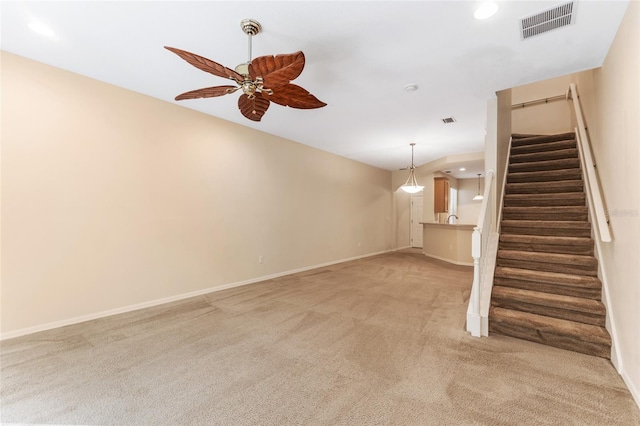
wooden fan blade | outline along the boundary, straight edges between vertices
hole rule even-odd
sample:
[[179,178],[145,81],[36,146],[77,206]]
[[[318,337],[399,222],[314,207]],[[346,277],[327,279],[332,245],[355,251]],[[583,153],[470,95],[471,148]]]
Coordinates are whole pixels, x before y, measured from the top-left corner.
[[240,88],[236,86],[213,86],[215,87],[204,88],[186,92],[177,96],[175,100],[195,99],[202,98],[207,98],[221,96],[233,93]]
[[242,114],[247,118],[253,121],[261,121],[262,116],[263,116],[269,107],[270,101],[263,97],[259,96],[255,96],[252,100],[247,95],[243,93],[239,98],[238,102],[238,106]]
[[218,63],[198,55],[176,48],[165,46],[166,49],[176,54],[190,64],[201,70],[220,77],[232,79],[240,83],[244,80],[244,77],[235,71],[224,66]]
[[325,107],[327,104],[319,100],[305,89],[292,83],[273,89],[273,94],[268,95],[263,91],[263,96],[271,101],[284,106],[301,109],[311,109]]
[[249,65],[249,74],[254,81],[257,77],[262,77],[264,87],[269,88],[273,88],[285,85],[299,76],[303,69],[305,64],[305,58],[303,52],[300,51],[295,53],[272,56],[263,56],[253,59]]

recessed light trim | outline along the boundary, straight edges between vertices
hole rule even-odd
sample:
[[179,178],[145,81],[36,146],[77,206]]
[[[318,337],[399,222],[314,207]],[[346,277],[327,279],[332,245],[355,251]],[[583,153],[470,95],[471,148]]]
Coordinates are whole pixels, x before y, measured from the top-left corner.
[[419,85],[411,83],[413,84],[409,84],[404,87],[405,91],[410,92],[416,91],[418,88],[418,86]]
[[458,171],[466,171],[466,168],[462,167],[458,169],[460,170]]
[[480,4],[474,13],[474,18],[477,20],[482,20],[487,19],[491,17],[496,14],[499,9],[497,2],[488,1]]

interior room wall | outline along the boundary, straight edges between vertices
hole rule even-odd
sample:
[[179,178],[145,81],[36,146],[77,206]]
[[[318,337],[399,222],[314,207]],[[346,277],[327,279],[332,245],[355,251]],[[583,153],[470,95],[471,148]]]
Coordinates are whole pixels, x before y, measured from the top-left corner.
[[2,57],[2,190],[1,317],[3,336],[147,303],[392,249],[393,244],[391,173],[265,133],[3,52]]
[[640,281],[640,267],[637,262],[640,248],[640,157],[640,71],[640,2],[630,2],[627,11],[602,67],[589,72],[581,73],[575,76],[604,198],[609,217],[612,239],[611,243],[603,243],[603,258],[609,283],[610,295],[619,343],[619,350],[622,362],[621,373],[640,406]]
[[[473,198],[478,194],[478,178],[474,179],[457,179],[458,199],[458,219],[457,223],[462,224],[476,224],[479,217],[482,204],[482,201],[474,201]],[[480,193],[484,193],[484,178],[480,177]]]

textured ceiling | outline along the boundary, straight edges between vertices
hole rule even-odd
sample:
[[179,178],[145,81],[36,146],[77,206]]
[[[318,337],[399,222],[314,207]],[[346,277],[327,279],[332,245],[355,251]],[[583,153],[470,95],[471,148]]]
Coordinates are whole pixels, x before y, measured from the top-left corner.
[[[245,2],[241,1],[155,2],[150,1],[68,2],[1,1],[2,49],[13,53],[170,102],[184,91],[226,83],[224,79],[199,71],[162,47],[166,45],[194,52],[232,68],[247,60],[247,37],[240,28],[240,20],[252,17],[261,23],[264,31],[253,38],[253,56],[304,51],[307,67],[295,81],[329,105],[319,110],[299,110],[273,104],[260,123],[249,122],[237,109],[238,93],[218,98],[180,101],[180,105],[388,170],[396,170],[410,163],[410,142],[415,142],[415,162],[417,166],[444,156],[483,151],[487,100],[498,90],[601,66],[629,2],[607,1],[578,1],[574,24],[521,42],[518,19],[565,2],[531,1],[501,1],[498,14],[482,22],[472,17],[478,1],[327,1]],[[52,28],[56,35],[48,38],[32,32],[27,25],[35,18]],[[440,119],[454,116],[457,123],[444,125]],[[403,90],[411,82],[419,87],[414,93]]]

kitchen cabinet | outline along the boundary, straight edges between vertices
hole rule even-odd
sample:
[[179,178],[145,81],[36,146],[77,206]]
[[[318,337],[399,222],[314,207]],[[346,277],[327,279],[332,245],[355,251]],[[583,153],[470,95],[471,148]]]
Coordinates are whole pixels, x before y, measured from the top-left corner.
[[435,177],[434,180],[434,213],[448,213],[449,209],[449,183],[448,179],[441,177]]

